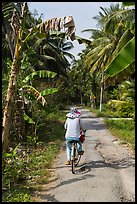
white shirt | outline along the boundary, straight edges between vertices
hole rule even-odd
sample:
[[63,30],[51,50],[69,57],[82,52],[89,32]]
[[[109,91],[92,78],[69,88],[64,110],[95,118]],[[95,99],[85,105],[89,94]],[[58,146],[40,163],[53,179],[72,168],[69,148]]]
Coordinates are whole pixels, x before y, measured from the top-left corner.
[[85,130],[85,129],[83,121],[79,118],[67,118],[66,123],[65,121],[64,127],[66,130],[65,138],[72,137],[74,137],[79,138],[80,134],[80,126],[83,131]]

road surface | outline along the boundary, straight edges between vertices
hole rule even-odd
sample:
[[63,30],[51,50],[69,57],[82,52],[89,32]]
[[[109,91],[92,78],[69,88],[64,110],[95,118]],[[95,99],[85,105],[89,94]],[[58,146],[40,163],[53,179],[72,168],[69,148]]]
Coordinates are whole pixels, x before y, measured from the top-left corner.
[[66,160],[65,142],[57,159],[55,163],[55,176],[53,180],[49,185],[45,185],[41,191],[36,192],[37,196],[37,201],[42,202],[135,202],[135,160],[134,155],[130,149],[120,143],[120,141],[111,134],[106,128],[103,122],[103,118],[97,118],[94,114],[87,110],[81,109],[83,121],[87,130],[86,133],[86,140],[83,145],[85,152],[81,159],[79,166],[77,168],[77,174],[72,174],[70,166],[65,166],[64,163]]

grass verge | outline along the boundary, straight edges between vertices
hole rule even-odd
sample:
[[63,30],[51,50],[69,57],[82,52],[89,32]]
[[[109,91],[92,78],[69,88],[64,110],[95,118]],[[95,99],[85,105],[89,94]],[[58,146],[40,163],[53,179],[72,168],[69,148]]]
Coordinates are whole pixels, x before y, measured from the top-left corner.
[[117,120],[109,119],[105,119],[105,124],[106,124],[108,129],[112,132],[112,134],[119,138],[121,141],[121,143],[126,144],[131,147],[131,148],[134,152],[135,148],[135,122],[132,120],[121,120],[123,119]]
[[[114,118],[118,115],[117,114],[112,112],[113,111],[106,111],[102,110],[101,113],[99,110],[88,107],[85,107],[89,110],[97,115],[97,117],[104,117],[104,121],[107,127],[115,137],[119,138],[121,141],[121,143],[126,144],[131,147],[131,148],[134,152],[135,148],[135,121],[133,120],[127,120],[120,118],[122,119],[117,120],[113,120],[113,116]],[[108,118],[110,119],[107,119]]]
[[37,130],[38,140],[36,145],[25,146],[25,144],[19,147],[16,153],[13,149],[6,157],[3,163],[2,180],[2,202],[33,202],[33,194],[35,191],[40,189],[42,185],[49,183],[53,172],[53,164],[54,160],[58,155],[60,151],[60,148],[64,140],[64,135],[65,131],[63,125],[65,118],[65,114],[60,112],[56,112],[48,115],[45,120],[43,125],[39,126],[39,129]]

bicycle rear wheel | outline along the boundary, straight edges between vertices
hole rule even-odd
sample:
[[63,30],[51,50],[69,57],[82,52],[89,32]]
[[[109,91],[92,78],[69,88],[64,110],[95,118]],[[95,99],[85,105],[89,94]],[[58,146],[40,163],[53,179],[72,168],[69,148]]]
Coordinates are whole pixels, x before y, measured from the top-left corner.
[[75,168],[78,164],[81,158],[81,155],[78,154],[77,145],[77,143],[72,143],[71,154],[71,161],[72,169],[72,173],[75,174],[76,170]]

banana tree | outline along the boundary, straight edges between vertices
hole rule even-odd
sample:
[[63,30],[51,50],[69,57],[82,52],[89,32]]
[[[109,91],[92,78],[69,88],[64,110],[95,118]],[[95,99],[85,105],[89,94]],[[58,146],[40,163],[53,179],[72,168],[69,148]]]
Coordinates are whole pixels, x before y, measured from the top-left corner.
[[13,60],[12,64],[11,71],[8,88],[7,92],[6,103],[3,116],[3,123],[2,140],[3,150],[7,150],[8,148],[9,129],[10,129],[9,125],[11,120],[11,113],[13,101],[14,91],[15,93],[16,81],[16,77],[19,70],[18,64],[19,66],[19,60],[21,53],[21,44],[22,32],[21,27],[24,22],[23,22],[27,13],[27,4],[25,4],[22,8],[22,16],[21,14],[22,20],[19,19],[16,10],[13,11],[12,19],[11,23],[11,27],[12,27],[11,31],[14,36],[15,48],[13,56]]
[[[11,121],[11,112],[13,103],[13,99],[15,91],[16,83],[16,79],[20,70],[20,66],[22,57],[23,50],[23,46],[26,42],[31,37],[39,32],[44,33],[50,32],[50,30],[59,30],[64,29],[66,34],[72,40],[76,39],[75,38],[75,26],[74,21],[72,16],[66,16],[63,18],[57,18],[51,19],[39,25],[35,28],[29,29],[29,35],[27,31],[26,33],[25,24],[25,19],[28,13],[28,7],[27,2],[24,2],[22,8],[21,15],[19,15],[15,9],[14,11],[11,19],[11,31],[12,35],[10,35],[14,37],[15,48],[13,56],[13,60],[12,64],[11,71],[8,88],[7,92],[6,103],[3,115],[3,119],[2,140],[2,147],[4,151],[7,151],[8,147],[9,130],[9,126]],[[4,15],[4,11],[2,10],[2,11]],[[6,16],[3,17],[6,18]],[[65,22],[64,24],[62,23]]]
[[44,70],[39,70],[41,71],[36,71],[27,76],[22,82],[22,87],[20,89],[22,92],[28,95],[33,95],[35,99],[36,98],[38,102],[42,103],[43,107],[46,103],[46,101],[44,97],[45,96],[51,94],[52,94],[58,91],[58,90],[59,89],[55,88],[46,89],[41,92],[40,92],[35,88],[34,87],[29,85],[29,84],[26,83],[29,82],[35,79],[36,76],[40,77],[39,78],[43,77],[54,78],[56,75],[56,73],[50,71]]
[[[50,94],[53,94],[59,90],[56,88],[52,88],[46,89],[40,92],[34,87],[30,85],[29,84],[33,82],[34,79],[35,81],[35,77],[41,78],[42,77],[50,78],[54,78],[57,74],[53,72],[45,70],[41,70],[39,71],[35,71],[26,77],[22,82],[22,88],[21,86],[20,90],[22,94],[22,97],[25,103],[27,104],[33,99],[39,101],[37,102],[43,105],[43,106],[47,105],[47,103],[45,97],[46,96]],[[35,124],[35,123],[32,118],[30,118],[24,111],[24,120],[28,122],[28,123],[32,123]]]
[[[135,36],[134,36],[130,39],[120,51],[106,68],[105,71],[106,75],[105,79],[107,79],[108,76],[112,77],[116,75],[120,72],[127,68],[132,64],[135,62]],[[134,9],[130,10],[131,9],[127,10],[124,12],[129,12],[131,13],[132,21],[129,17],[129,20],[124,22],[121,21],[125,28],[126,29],[127,29],[134,35],[135,33],[135,28]],[[135,2],[122,2],[123,6],[134,6],[135,4]],[[111,17],[110,21],[108,21],[107,26],[107,28],[113,18],[118,14],[116,12],[115,15]],[[120,12],[119,15],[121,14]]]
[[134,62],[135,62],[135,37],[133,37],[118,54],[111,63],[105,70],[106,75],[110,75],[108,76],[112,77],[114,76],[128,67]]

